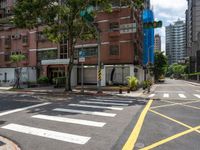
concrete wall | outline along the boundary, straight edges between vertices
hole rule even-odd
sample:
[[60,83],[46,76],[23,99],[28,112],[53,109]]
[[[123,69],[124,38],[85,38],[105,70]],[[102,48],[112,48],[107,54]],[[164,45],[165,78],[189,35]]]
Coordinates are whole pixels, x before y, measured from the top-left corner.
[[[0,83],[6,83],[5,84],[6,85],[13,85],[16,78],[15,75],[15,68],[0,68]],[[36,69],[31,67],[24,67],[23,69],[22,67],[21,78],[21,82],[34,81],[36,81]],[[6,78],[6,82],[5,80],[5,76],[7,76]],[[1,84],[3,85],[5,85],[3,84]],[[5,75],[6,74],[8,75]]]

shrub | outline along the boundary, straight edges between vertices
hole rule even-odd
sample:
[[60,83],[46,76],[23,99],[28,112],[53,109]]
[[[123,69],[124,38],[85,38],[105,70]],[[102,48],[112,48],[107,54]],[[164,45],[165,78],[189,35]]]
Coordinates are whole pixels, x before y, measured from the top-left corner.
[[129,88],[131,89],[129,90],[136,90],[138,85],[138,79],[134,76],[128,76],[127,79]]
[[53,79],[53,84],[54,82],[55,87],[60,87],[65,85],[66,81],[66,77],[58,77]]
[[48,77],[44,76],[42,76],[38,78],[37,83],[41,84],[45,84],[49,83],[49,81]]
[[147,80],[142,82],[143,89],[145,89],[153,84],[151,80]]

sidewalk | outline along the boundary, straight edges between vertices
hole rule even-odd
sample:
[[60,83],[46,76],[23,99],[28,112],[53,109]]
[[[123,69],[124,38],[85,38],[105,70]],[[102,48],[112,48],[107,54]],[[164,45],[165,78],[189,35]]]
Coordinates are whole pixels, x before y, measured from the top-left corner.
[[14,143],[14,142],[8,139],[1,136],[0,137],[0,150],[21,150],[19,146]]
[[[119,86],[107,87],[102,87],[102,89],[103,93],[97,94],[97,91],[96,86],[85,86],[84,89],[84,94],[87,95],[98,95],[102,96],[111,95],[121,96],[130,97],[138,97],[142,95],[144,90],[140,89],[136,91],[132,91],[129,93],[127,93],[127,91],[125,87],[123,87],[123,89],[122,94],[119,94]],[[47,86],[49,87],[44,87],[28,88],[11,91],[14,92],[22,93],[39,94],[44,95],[48,94],[49,95],[53,95],[57,96],[66,95],[64,96],[71,94],[82,94],[80,86],[74,88],[72,92],[65,92],[65,89],[63,88],[55,88],[52,86]],[[6,90],[6,88],[2,88],[2,90]],[[7,91],[10,91],[8,88]],[[1,91],[1,87],[0,89]]]

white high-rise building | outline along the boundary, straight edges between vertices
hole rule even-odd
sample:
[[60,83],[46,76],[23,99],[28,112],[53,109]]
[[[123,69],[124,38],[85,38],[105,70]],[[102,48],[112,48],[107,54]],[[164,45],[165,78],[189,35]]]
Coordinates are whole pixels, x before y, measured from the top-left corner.
[[161,36],[158,34],[156,34],[154,38],[154,50],[159,51],[161,51]]
[[166,27],[166,54],[168,58],[168,63],[171,64],[176,63],[180,60],[184,59],[186,56],[186,24],[182,21],[178,20],[172,25],[171,23],[170,25]]

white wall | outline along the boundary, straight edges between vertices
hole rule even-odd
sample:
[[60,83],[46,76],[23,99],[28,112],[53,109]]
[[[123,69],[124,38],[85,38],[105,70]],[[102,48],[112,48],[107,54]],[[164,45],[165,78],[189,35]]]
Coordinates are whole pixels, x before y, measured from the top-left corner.
[[14,72],[15,69],[13,68],[0,68],[0,80],[2,83],[5,79],[5,73],[7,73],[7,82],[10,82],[14,81],[15,77]]
[[[7,83],[9,83],[9,85],[13,85],[15,80],[15,68],[0,68],[0,80],[2,83],[5,79],[5,73],[7,73]],[[36,81],[36,69],[31,67],[24,67],[23,69],[22,67],[21,82],[33,81]]]
[[33,67],[24,67],[23,69],[22,67],[21,80],[22,82],[31,81],[36,81],[36,69]]
[[106,86],[106,69],[105,69],[107,67],[104,67],[104,68],[103,67],[101,71],[102,77],[101,82],[101,86]]

